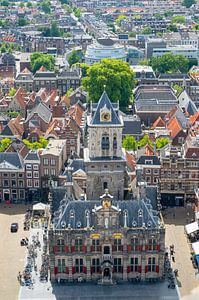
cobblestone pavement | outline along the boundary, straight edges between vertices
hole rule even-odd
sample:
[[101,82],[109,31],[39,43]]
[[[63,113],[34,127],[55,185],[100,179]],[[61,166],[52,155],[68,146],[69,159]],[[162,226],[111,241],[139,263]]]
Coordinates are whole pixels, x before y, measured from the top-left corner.
[[[0,204],[0,271],[0,300],[15,300],[18,298],[19,286],[17,279],[18,272],[23,268],[25,255],[25,247],[20,246],[20,242],[21,238],[28,236],[29,232],[27,231],[23,232],[23,228],[24,214],[28,206],[22,205],[12,205]],[[10,224],[16,221],[19,225],[19,229],[17,233],[10,233]]]
[[192,263],[190,259],[191,255],[190,254],[190,246],[184,230],[184,226],[188,223],[190,223],[194,218],[192,207],[183,208],[185,207],[181,207],[177,208],[170,208],[164,211],[163,213],[166,229],[166,244],[168,247],[173,244],[175,253],[174,252],[175,262],[172,262],[173,269],[179,269],[179,276],[177,277],[177,281],[181,298],[181,299],[186,300],[199,300],[199,281],[196,277],[196,269],[193,268]]

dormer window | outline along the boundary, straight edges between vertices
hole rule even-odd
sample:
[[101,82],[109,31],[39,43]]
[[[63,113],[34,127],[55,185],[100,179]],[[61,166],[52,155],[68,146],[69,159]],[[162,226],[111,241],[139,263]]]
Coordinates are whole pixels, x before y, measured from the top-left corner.
[[153,161],[151,160],[145,160],[145,164],[148,165],[152,165],[153,163]]

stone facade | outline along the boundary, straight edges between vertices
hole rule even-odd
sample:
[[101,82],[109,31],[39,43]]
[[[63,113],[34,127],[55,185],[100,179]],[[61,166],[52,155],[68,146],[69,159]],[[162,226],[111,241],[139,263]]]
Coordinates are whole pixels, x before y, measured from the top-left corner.
[[109,194],[105,193],[102,197],[102,202],[86,201],[68,201],[64,207],[64,212],[58,216],[58,211],[55,213],[54,226],[49,232],[49,240],[50,268],[51,280],[82,281],[94,281],[100,284],[112,284],[121,281],[143,281],[151,279],[157,280],[162,278],[164,273],[165,229],[161,219],[157,218],[152,215],[148,215],[146,224],[147,206],[147,199],[138,201],[137,200],[119,201],[112,203]]
[[116,103],[112,104],[105,91],[101,97],[97,105],[92,105],[92,112],[88,119],[88,148],[84,149],[84,154],[85,168],[87,176],[87,199],[94,199],[99,198],[102,190],[108,188],[110,192],[114,197],[114,199],[124,199],[124,190],[127,186],[126,163],[123,153],[122,146],[122,138],[123,122],[119,115],[119,108]]

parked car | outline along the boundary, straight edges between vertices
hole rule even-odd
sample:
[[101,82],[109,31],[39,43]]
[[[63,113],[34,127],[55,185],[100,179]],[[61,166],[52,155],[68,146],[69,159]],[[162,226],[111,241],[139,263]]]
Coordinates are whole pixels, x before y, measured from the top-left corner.
[[18,230],[18,223],[12,223],[10,228],[11,232],[17,232]]

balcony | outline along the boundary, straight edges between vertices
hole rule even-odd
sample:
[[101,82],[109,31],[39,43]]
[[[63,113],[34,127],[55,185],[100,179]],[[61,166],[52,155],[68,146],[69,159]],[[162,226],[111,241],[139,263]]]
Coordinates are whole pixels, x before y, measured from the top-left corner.
[[111,254],[103,254],[102,257],[102,263],[104,261],[108,261],[113,262],[113,259]]

